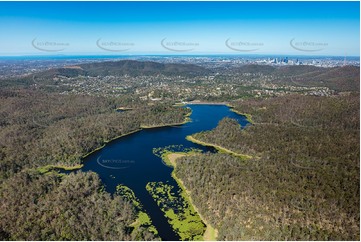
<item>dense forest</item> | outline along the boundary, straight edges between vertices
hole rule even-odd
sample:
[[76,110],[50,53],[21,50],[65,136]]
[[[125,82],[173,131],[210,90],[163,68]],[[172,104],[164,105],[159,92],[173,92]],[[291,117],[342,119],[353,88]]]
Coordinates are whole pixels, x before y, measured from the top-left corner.
[[[195,65],[126,61],[80,64],[1,79],[0,88],[0,240],[159,240],[156,229],[131,190],[120,184],[114,194],[107,193],[96,173],[73,172],[69,175],[57,173],[56,168],[79,168],[85,156],[115,138],[149,127],[180,124],[187,121],[190,110],[173,103],[193,99],[230,102],[235,112],[248,114],[253,123],[242,130],[236,120],[224,118],[215,129],[192,135],[198,140],[223,147],[235,153],[247,154],[250,158],[220,153],[208,153],[182,157],[178,161],[175,172],[191,192],[192,199],[203,217],[219,231],[218,240],[359,240],[359,94],[349,93],[359,90],[359,67],[322,68],[309,66],[276,67],[255,65],[211,70]],[[311,87],[324,86],[336,91],[331,96],[311,96],[287,94],[282,91],[284,85]],[[265,82],[277,85],[277,94],[287,96],[252,98]],[[112,93],[122,87],[122,92]]]
[[0,227],[0,235],[2,240],[111,240],[154,239],[153,233],[139,227],[137,231],[132,231],[132,224],[136,218],[133,206],[121,197],[116,195],[112,197],[109,193],[105,192],[98,177],[95,173],[87,173],[79,172],[63,176],[53,172],[44,175],[34,170],[27,170],[17,174],[3,183],[0,192],[1,200]]
[[219,231],[218,239],[225,240],[360,240],[359,163],[359,95],[324,97],[314,97],[295,95],[285,97],[234,102],[235,110],[252,115],[253,124],[242,130],[236,121],[228,118],[223,119],[214,130],[193,135],[196,139],[224,147],[235,152],[240,152],[254,157],[249,159],[242,159],[228,154],[214,153],[183,157],[177,161],[176,175],[183,180],[186,187],[191,190],[192,198],[201,212]]
[[212,72],[205,68],[196,65],[190,64],[161,63],[148,61],[122,60],[120,61],[109,61],[97,63],[90,63],[82,64],[75,66],[71,66],[62,68],[58,68],[52,69],[38,73],[33,75],[35,77],[47,78],[57,76],[76,77],[80,75],[87,76],[107,76],[111,75],[115,76],[128,75],[134,76],[145,75],[154,75],[161,74],[173,76],[181,75],[185,75],[189,76],[210,74]]
[[124,101],[120,99],[79,95],[72,96],[46,93],[24,90],[16,91],[2,91],[0,98],[1,105],[0,110],[1,123],[0,138],[0,175],[2,179],[10,176],[26,167],[36,167],[48,165],[73,166],[81,163],[81,158],[86,154],[103,145],[108,141],[122,135],[138,130],[143,126],[162,125],[183,122],[189,110],[181,107],[174,107],[168,104],[159,104],[150,106],[132,104],[133,110],[118,112],[116,108],[124,105]]
[[[149,126],[182,123],[189,112],[187,108],[175,107],[168,103],[148,105],[131,101],[125,98],[112,98],[83,95],[61,95],[54,93],[47,93],[25,89],[2,89],[0,93],[0,126],[0,199],[0,239],[7,240],[158,240],[149,224],[131,226],[139,216],[135,206],[127,201],[123,196],[109,194],[105,192],[97,175],[92,173],[79,173],[61,176],[55,172],[51,172],[50,166],[70,168],[80,164],[84,155],[102,146],[108,141],[115,138],[141,129],[142,126]],[[129,107],[129,110],[120,110],[119,107]]]

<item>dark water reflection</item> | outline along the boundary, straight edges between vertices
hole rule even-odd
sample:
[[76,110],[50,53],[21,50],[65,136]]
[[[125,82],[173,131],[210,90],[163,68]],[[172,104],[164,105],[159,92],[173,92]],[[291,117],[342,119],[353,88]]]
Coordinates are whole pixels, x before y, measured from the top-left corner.
[[197,148],[206,151],[215,151],[211,148],[205,147],[189,142],[184,138],[188,135],[193,134],[201,131],[213,129],[223,117],[228,117],[233,118],[238,120],[242,127],[248,124],[245,117],[230,111],[228,107],[223,105],[188,105],[192,110],[191,118],[192,122],[179,126],[148,129],[123,137],[109,143],[102,149],[85,158],[82,171],[93,171],[98,173],[108,192],[114,193],[118,184],[124,184],[133,190],[136,196],[141,202],[146,211],[150,216],[162,240],[179,240],[179,238],[168,223],[162,212],[152,198],[145,188],[147,183],[153,181],[163,181],[178,188],[177,184],[171,176],[172,168],[166,166],[162,163],[161,159],[153,154],[153,148],[163,147],[171,145],[181,145],[185,148]]

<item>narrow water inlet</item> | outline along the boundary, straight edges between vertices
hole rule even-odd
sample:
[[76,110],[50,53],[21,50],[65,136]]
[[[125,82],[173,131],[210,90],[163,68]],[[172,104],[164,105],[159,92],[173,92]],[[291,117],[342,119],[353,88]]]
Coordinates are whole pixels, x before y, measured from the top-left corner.
[[185,148],[194,148],[202,150],[204,152],[214,152],[213,148],[198,145],[186,140],[186,136],[203,131],[210,130],[216,127],[219,121],[225,117],[237,119],[241,126],[245,127],[248,123],[245,117],[232,112],[226,105],[211,105],[193,104],[187,106],[192,109],[191,122],[175,127],[170,126],[143,130],[120,138],[109,143],[103,148],[93,153],[84,159],[84,166],[80,169],[83,171],[92,171],[98,174],[105,186],[107,192],[114,193],[118,184],[122,184],[132,189],[135,194],[152,220],[153,224],[157,229],[162,240],[178,240],[180,239],[176,232],[171,227],[163,213],[154,201],[148,192],[145,187],[148,182],[167,182],[178,189],[178,185],[171,175],[172,168],[164,165],[160,158],[153,154],[153,148],[165,147],[172,145],[181,146]]

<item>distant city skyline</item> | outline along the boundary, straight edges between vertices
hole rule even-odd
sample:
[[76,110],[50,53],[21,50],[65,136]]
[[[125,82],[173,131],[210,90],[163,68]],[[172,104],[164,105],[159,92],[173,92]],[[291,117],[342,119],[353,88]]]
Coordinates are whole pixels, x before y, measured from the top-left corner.
[[360,56],[360,2],[353,2],[0,2],[0,56],[35,55],[218,55],[283,55],[306,56]]

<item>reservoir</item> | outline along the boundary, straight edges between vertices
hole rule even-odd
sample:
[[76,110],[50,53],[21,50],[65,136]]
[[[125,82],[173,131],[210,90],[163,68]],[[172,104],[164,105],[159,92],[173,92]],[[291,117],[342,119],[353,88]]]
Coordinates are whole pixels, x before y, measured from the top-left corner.
[[220,120],[225,117],[237,119],[241,126],[245,127],[248,123],[245,117],[232,112],[226,105],[212,105],[194,104],[186,106],[192,109],[191,122],[178,126],[172,126],[148,129],[144,129],[138,132],[117,139],[109,143],[103,148],[91,154],[84,159],[84,165],[81,170],[84,171],[92,171],[97,173],[105,186],[106,191],[110,193],[114,193],[118,184],[122,184],[128,187],[134,191],[135,195],[141,202],[145,210],[151,218],[154,225],[157,229],[162,240],[179,240],[178,236],[172,229],[163,213],[146,189],[147,182],[166,182],[178,188],[176,181],[171,177],[172,168],[165,165],[160,158],[153,154],[153,148],[165,147],[172,145],[179,145],[184,148],[195,148],[200,149],[205,152],[216,152],[213,148],[198,145],[186,140],[186,136],[199,132],[214,129]]

